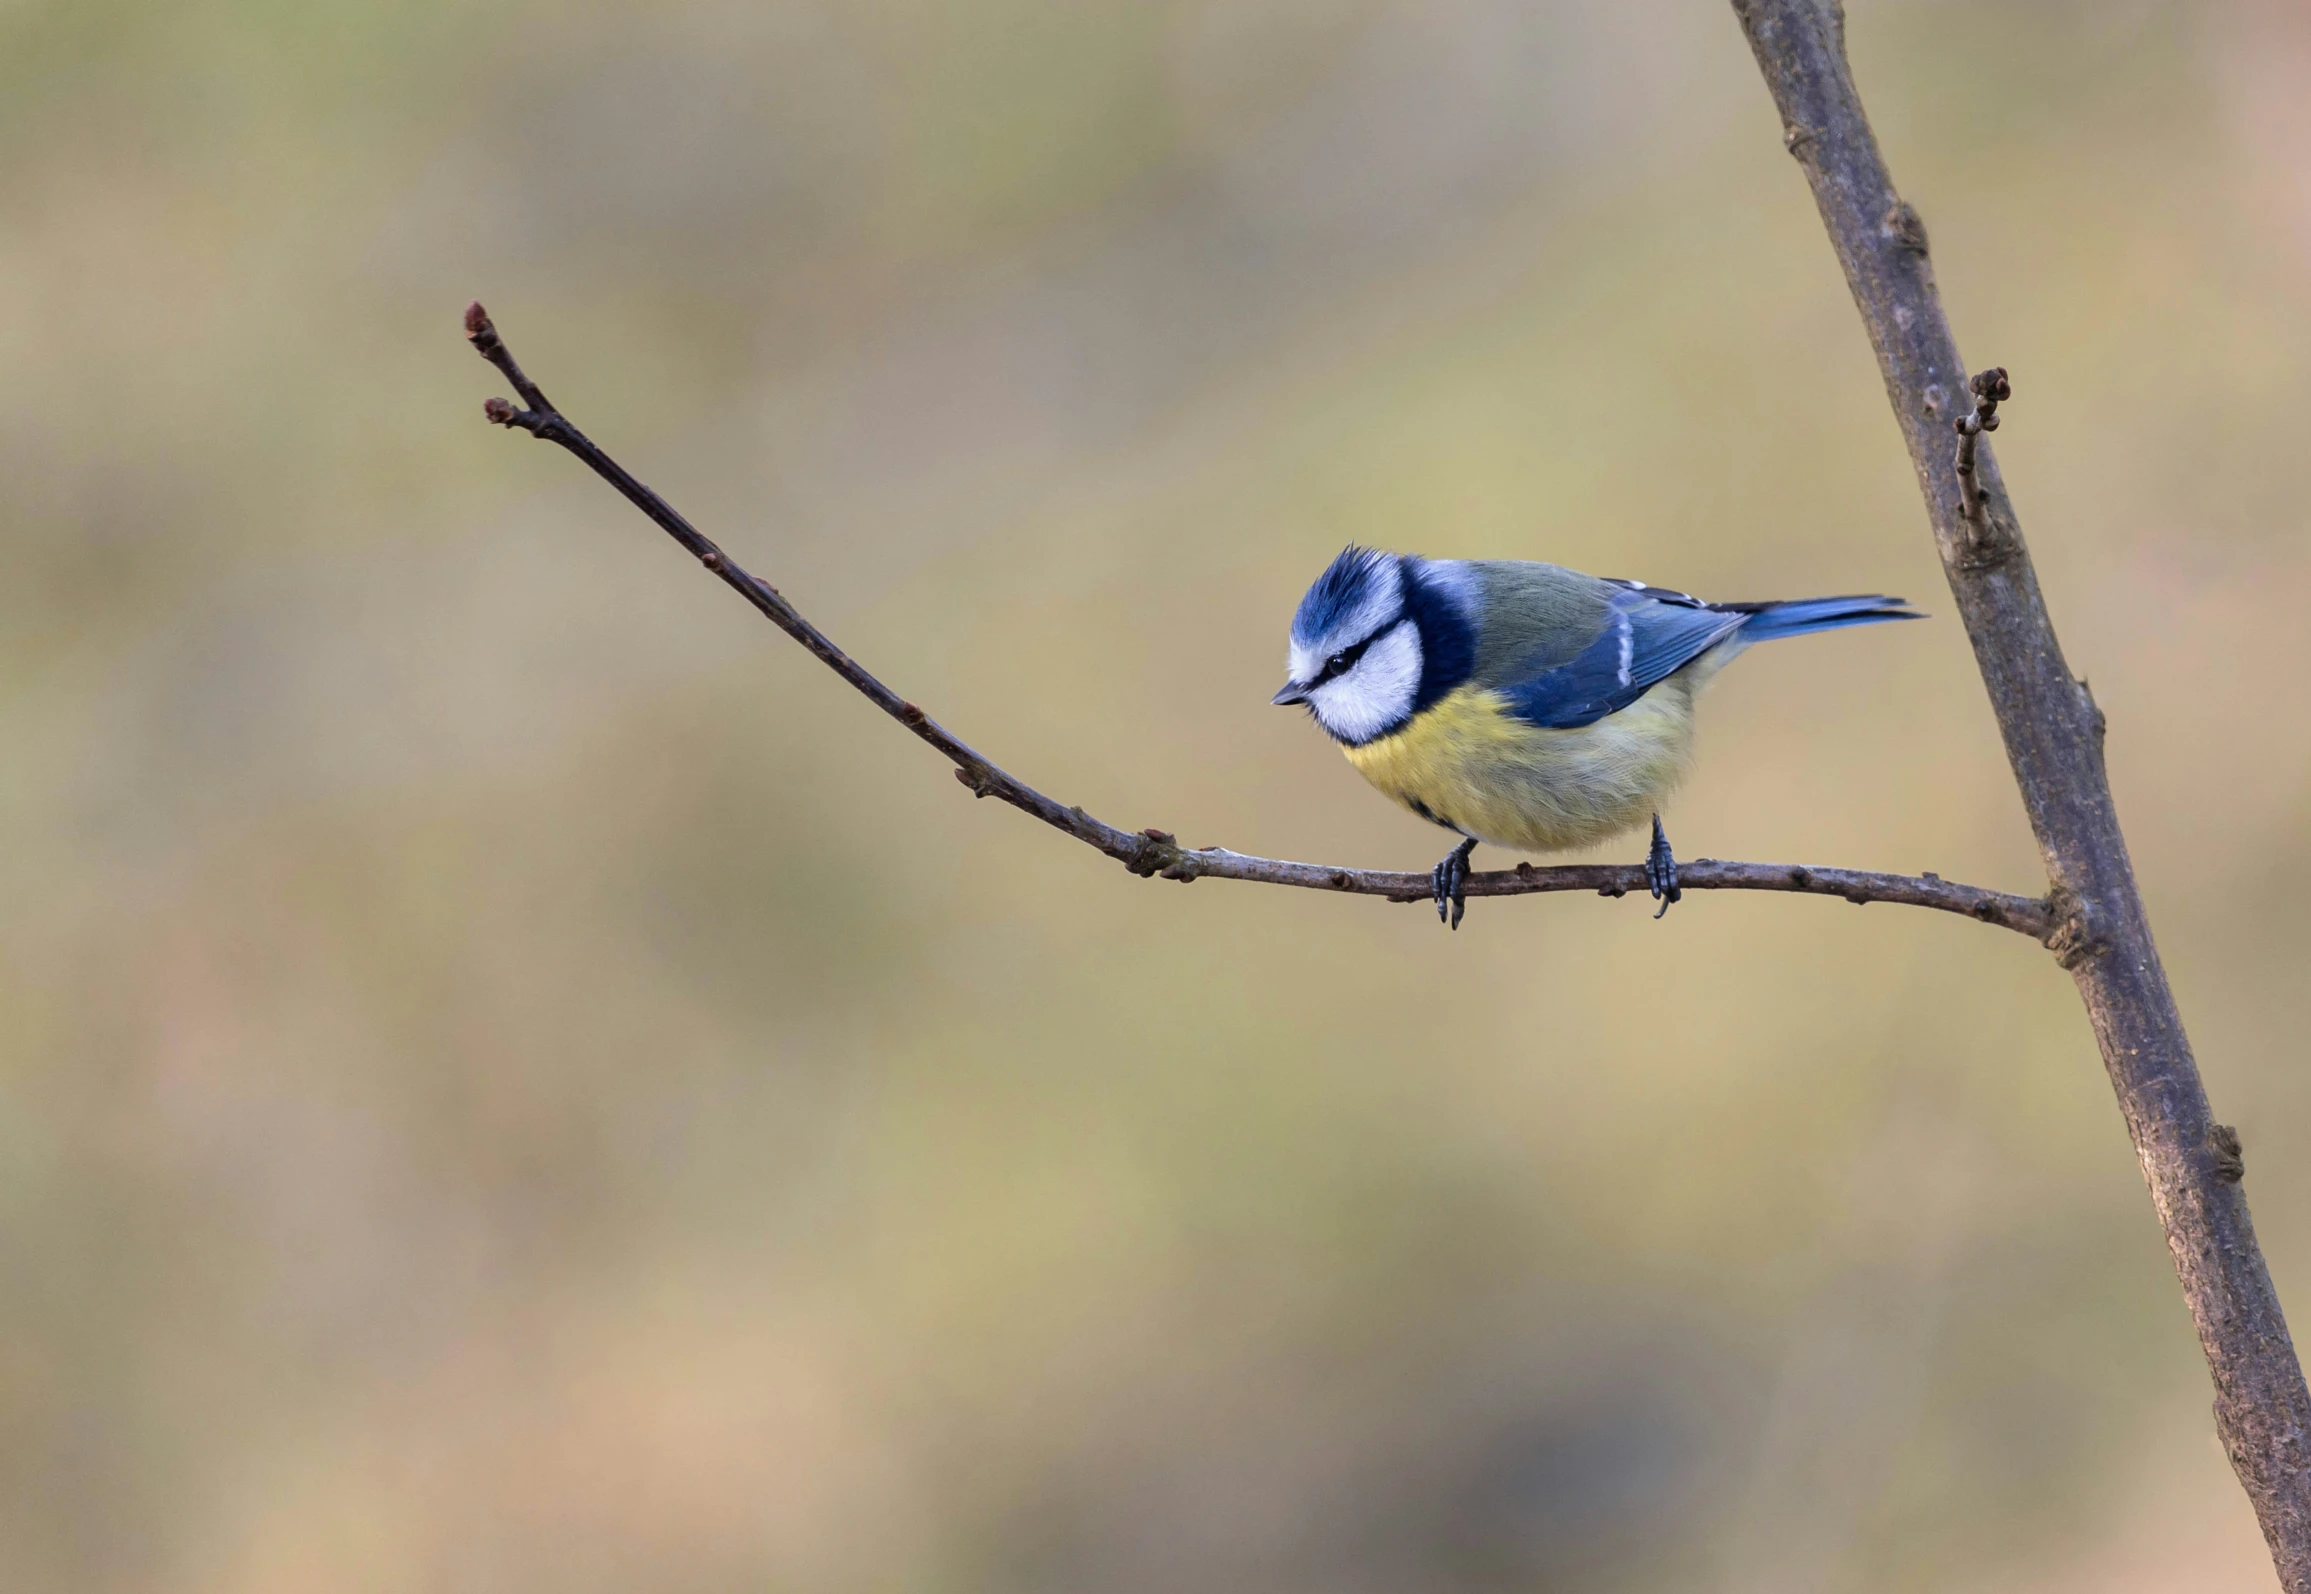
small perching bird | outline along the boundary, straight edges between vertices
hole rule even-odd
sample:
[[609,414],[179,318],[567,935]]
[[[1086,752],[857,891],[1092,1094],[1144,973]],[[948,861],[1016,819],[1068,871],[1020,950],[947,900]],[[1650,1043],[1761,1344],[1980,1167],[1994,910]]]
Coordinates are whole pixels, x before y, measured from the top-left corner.
[[1279,705],[1303,704],[1372,785],[1414,813],[1465,838],[1432,872],[1439,916],[1456,929],[1464,910],[1469,856],[1480,841],[1531,853],[1586,847],[1653,819],[1646,877],[1662,912],[1680,897],[1673,856],[1657,812],[1691,762],[1694,698],[1715,672],[1751,643],[1847,626],[1922,617],[1901,599],[1874,595],[1757,603],[1706,603],[1689,595],[1534,562],[1435,560],[1349,546],[1303,596],[1291,628],[1287,683],[1272,698]]

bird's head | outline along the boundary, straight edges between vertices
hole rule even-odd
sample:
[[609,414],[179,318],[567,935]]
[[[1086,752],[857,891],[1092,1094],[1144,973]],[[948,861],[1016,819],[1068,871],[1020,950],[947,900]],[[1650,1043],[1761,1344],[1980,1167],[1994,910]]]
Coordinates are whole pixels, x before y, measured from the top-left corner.
[[1290,629],[1287,681],[1271,700],[1278,705],[1306,704],[1319,725],[1337,741],[1357,746],[1399,729],[1411,717],[1423,680],[1422,630],[1412,617],[1406,561],[1398,555],[1350,546],[1338,556],[1302,598]]

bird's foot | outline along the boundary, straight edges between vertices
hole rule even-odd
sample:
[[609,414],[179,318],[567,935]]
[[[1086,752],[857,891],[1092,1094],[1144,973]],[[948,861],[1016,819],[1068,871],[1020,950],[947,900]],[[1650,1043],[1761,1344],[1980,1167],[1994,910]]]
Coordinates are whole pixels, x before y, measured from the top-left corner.
[[1654,916],[1657,920],[1666,913],[1669,907],[1681,899],[1675,860],[1659,815],[1654,814],[1652,826],[1652,840],[1644,867],[1650,894],[1662,903]]
[[1466,885],[1470,871],[1469,860],[1477,843],[1472,837],[1464,841],[1434,868],[1432,875],[1434,897],[1441,922],[1456,931],[1464,913]]

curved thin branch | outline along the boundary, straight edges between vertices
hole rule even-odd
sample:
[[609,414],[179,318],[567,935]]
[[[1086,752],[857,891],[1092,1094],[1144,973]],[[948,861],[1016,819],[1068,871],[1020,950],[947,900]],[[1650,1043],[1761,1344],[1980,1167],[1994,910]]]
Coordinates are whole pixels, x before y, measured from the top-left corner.
[[[1430,873],[1360,870],[1243,855],[1223,848],[1187,848],[1161,830],[1121,831],[1075,806],[1063,805],[1000,768],[876,678],[812,624],[778,591],[744,570],[659,496],[602,451],[563,415],[521,369],[478,301],[466,310],[466,331],[476,350],[505,375],[527,407],[493,397],[483,407],[489,421],[560,445],[577,456],[747,601],[875,705],[955,764],[955,777],[979,797],[996,797],[1115,859],[1136,875],[1176,880],[1233,879],[1413,902],[1432,900]],[[1857,904],[1884,902],[1940,909],[2045,940],[2057,925],[2047,901],[1945,881],[1931,872],[1917,877],[1832,868],[1700,859],[1679,866],[1678,881],[1686,889],[1770,891],[1840,897]],[[1520,865],[1513,869],[1474,873],[1466,883],[1470,897],[1578,891],[1616,897],[1647,892],[1644,868],[1638,864]]]

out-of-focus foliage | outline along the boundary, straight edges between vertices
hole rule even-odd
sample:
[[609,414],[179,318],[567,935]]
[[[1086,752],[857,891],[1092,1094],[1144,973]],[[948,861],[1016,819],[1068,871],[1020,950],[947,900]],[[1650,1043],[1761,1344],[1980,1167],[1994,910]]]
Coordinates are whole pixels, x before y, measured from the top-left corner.
[[[1775,898],[1477,903],[1457,938],[1422,911],[1220,884],[1145,884],[957,786],[563,455],[487,430],[458,312],[476,294],[572,414],[901,689],[1027,777],[1114,820],[1269,853],[1418,868],[1441,849],[1267,698],[1298,589],[1341,542],[1561,561],[1729,597],[1906,591],[1943,618],[1760,651],[1717,686],[1673,834],[1688,853],[1919,869],[2028,889],[2036,862],[1863,338],[1732,18],[1718,5],[1497,0],[596,0],[13,0],[0,32],[0,1587],[32,1591],[1230,1591],[2266,1589],[2270,1575],[2207,1424],[2205,1376],[2074,996],[2027,942],[1936,915]],[[2311,1031],[2306,403],[2311,403],[2311,23],[2280,3],[1849,4],[1856,63],[1971,359],[2016,373],[2000,447],[2074,668],[2093,679],[2137,862],[2284,1294],[2311,1300]]]

